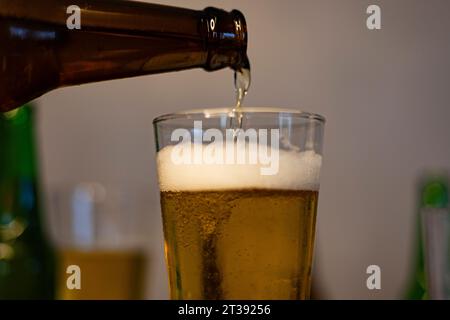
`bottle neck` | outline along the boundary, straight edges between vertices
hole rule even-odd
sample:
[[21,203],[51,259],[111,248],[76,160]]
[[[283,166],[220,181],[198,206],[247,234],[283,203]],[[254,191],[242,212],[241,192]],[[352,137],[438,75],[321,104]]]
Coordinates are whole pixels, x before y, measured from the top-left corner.
[[[184,8],[133,1],[113,1],[97,0],[83,1],[77,4],[77,0],[49,0],[41,1],[30,9],[28,0],[5,0],[0,11],[0,17],[13,18],[22,21],[31,21],[43,24],[42,35],[46,33],[50,37],[66,42],[59,45],[68,45],[72,51],[76,51],[78,45],[80,49],[86,49],[79,41],[71,44],[66,40],[81,38],[75,34],[92,34],[91,38],[98,37],[95,43],[101,47],[105,41],[112,39],[106,35],[115,35],[125,42],[124,50],[136,49],[125,47],[128,41],[127,37],[133,37],[136,42],[142,41],[140,48],[145,46],[146,41],[150,43],[153,51],[158,44],[157,39],[164,39],[164,43],[160,43],[160,51],[175,50],[197,53],[197,56],[184,55],[185,60],[182,64],[179,57],[171,59],[168,57],[157,61],[168,64],[164,69],[168,71],[196,67],[202,67],[207,70],[211,71],[227,67],[239,69],[249,63],[246,56],[247,44],[247,28],[245,19],[242,13],[237,10],[229,12],[217,8],[209,7],[201,11]],[[80,8],[80,29],[69,30],[67,26],[68,16],[68,8],[75,6]],[[143,66],[143,71],[154,71],[150,64]],[[50,32],[51,26],[57,27],[54,32]],[[26,36],[27,27],[23,26],[25,32],[21,36]],[[130,51],[130,59],[134,58]]]
[[208,7],[203,11],[204,15],[202,19],[202,30],[204,30],[208,55],[204,68],[209,71],[220,69],[226,67],[230,67],[235,70],[239,70],[243,68],[249,68],[249,64],[247,56],[247,27],[245,18],[240,11],[234,10],[229,13],[219,9]]
[[[238,70],[246,66],[248,62],[246,55],[247,45],[247,28],[243,15],[235,10],[231,12],[210,8],[201,11],[132,1],[81,0],[41,0],[30,7],[29,0],[0,0],[0,39],[4,45],[0,46],[0,61],[3,61],[3,67],[0,71],[0,85],[4,90],[0,90],[0,111],[7,111],[19,106],[51,90],[65,86],[194,68],[201,68],[210,71],[228,67]],[[67,12],[73,5],[80,9],[80,29],[69,29],[67,23],[71,17]]]

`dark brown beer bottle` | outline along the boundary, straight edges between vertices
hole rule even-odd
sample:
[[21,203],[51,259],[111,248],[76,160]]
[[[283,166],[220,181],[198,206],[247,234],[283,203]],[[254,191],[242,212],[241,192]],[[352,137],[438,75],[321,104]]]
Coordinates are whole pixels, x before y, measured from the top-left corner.
[[[132,1],[104,0],[41,0],[37,1],[21,0],[0,0],[0,111],[9,111],[51,90],[61,87],[99,81],[194,68],[203,68],[209,71],[230,67],[236,70],[249,67],[246,53],[247,47],[247,30],[244,16],[238,11],[226,12],[220,9],[210,8],[201,11]],[[75,21],[79,11],[79,26],[71,22]]]

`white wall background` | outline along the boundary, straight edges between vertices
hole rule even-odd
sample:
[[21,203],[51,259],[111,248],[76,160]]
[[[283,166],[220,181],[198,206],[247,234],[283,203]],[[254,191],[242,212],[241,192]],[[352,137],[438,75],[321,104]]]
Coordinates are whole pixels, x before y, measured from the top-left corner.
[[[239,0],[172,0],[157,2],[197,9],[212,5],[226,9],[238,8],[246,15],[249,31],[249,54],[252,62],[253,82],[246,104],[253,106],[277,106],[298,108],[325,115],[327,119],[325,153],[318,217],[318,278],[329,298],[399,298],[404,290],[411,260],[415,213],[415,181],[422,167],[450,167],[450,91],[448,87],[450,80],[449,2],[444,0],[423,1],[307,0]],[[148,208],[144,213],[147,221],[143,226],[151,257],[148,298],[167,298],[167,291],[162,248],[162,237],[155,169],[152,119],[160,114],[189,108],[229,106],[234,102],[232,72],[228,70],[212,73],[195,70],[176,73],[100,83],[58,90],[39,99],[41,153],[44,179],[48,192],[57,184],[88,180],[134,184],[146,189]],[[382,7],[382,31],[368,31],[365,25],[366,7],[374,2]],[[366,266],[376,264],[382,268],[382,291],[369,292],[365,286]]]

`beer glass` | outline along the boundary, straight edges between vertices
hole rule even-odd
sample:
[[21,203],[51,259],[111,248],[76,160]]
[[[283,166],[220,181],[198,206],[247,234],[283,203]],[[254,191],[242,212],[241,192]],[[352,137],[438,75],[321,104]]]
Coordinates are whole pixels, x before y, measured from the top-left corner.
[[157,162],[164,233],[166,261],[168,268],[171,299],[309,299],[319,184],[325,118],[321,116],[295,110],[268,108],[245,108],[237,111],[233,109],[214,109],[196,110],[161,116],[154,120],[157,154]]
[[[107,185],[96,182],[84,182],[71,185],[58,186],[51,193],[53,236],[58,250],[57,287],[57,298],[64,300],[127,300],[142,299],[144,291],[146,258],[139,226],[143,199],[138,188],[124,187],[119,187],[115,185]],[[77,278],[72,276],[77,270],[73,268],[78,268],[80,275],[77,286]]]

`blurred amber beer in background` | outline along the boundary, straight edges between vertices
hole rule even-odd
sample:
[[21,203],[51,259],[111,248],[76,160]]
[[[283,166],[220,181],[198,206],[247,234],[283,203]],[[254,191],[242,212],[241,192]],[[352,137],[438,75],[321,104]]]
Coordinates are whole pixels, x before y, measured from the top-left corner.
[[[157,143],[159,150],[157,155],[161,202],[165,240],[165,249],[169,275],[171,299],[309,299],[321,157],[321,149],[324,119],[319,116],[294,111],[282,112],[243,108],[243,128],[251,127],[256,118],[261,118],[256,128],[279,128],[281,133],[280,142],[286,129],[280,117],[292,119],[286,122],[291,129],[292,137],[300,138],[287,145],[281,143],[279,148],[268,147],[268,152],[279,155],[279,171],[273,175],[262,175],[257,164],[216,164],[212,163],[180,164],[173,161],[173,154],[179,147],[164,140],[174,128],[173,121],[187,129],[194,119],[203,119],[204,129],[211,128],[226,129],[223,118],[228,112],[209,112],[172,115],[156,119]],[[182,122],[183,116],[190,118]],[[302,134],[296,136],[296,131]]]
[[101,184],[97,182],[84,182],[73,185],[59,186],[53,193],[53,199],[55,239],[57,244],[57,298],[65,300],[123,300],[142,299],[146,283],[145,279],[146,257],[140,241],[139,219],[142,202],[140,191],[135,188],[127,188]]
[[[72,249],[66,249],[59,252],[58,285],[57,295],[59,299],[67,300],[106,299],[123,300],[138,299],[142,298],[143,291],[145,282],[143,280],[145,259],[142,253],[138,251],[124,250],[99,250],[87,251]],[[66,272],[68,267],[72,265],[76,265],[80,267],[82,280],[80,289],[71,289],[66,285],[70,275]]]

